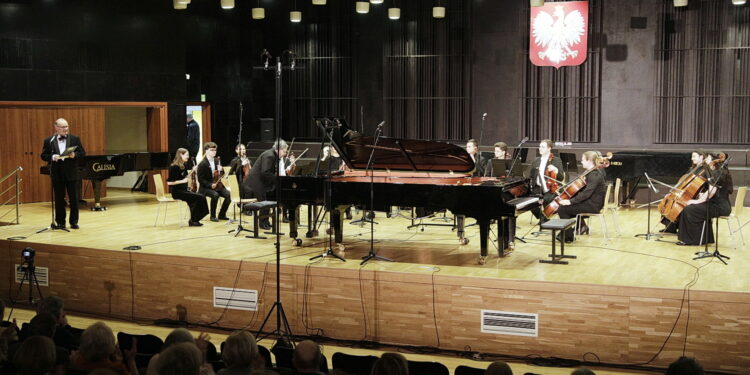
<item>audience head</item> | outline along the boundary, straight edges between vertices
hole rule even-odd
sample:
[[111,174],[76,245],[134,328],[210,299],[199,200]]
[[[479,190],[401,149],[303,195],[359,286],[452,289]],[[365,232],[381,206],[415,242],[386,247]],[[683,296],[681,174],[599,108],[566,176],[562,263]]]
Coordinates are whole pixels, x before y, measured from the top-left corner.
[[595,375],[595,373],[591,370],[587,368],[583,367],[581,367],[576,369],[571,372],[571,375]]
[[496,361],[491,363],[486,370],[485,375],[513,375],[512,371],[509,365],[502,361]]
[[42,312],[33,317],[29,323],[30,335],[38,335],[53,338],[57,327],[57,323],[55,319],[50,313]]
[[40,301],[37,309],[37,313],[49,313],[55,318],[58,325],[66,325],[67,323],[63,300],[61,298],[54,296],[48,296]]
[[5,320],[4,317],[5,304],[4,300],[0,299],[0,321],[4,321]]
[[305,340],[296,345],[293,356],[293,365],[298,372],[309,372],[313,373],[319,371],[321,362],[322,353],[318,344],[310,340]]
[[115,341],[115,337],[111,329],[104,322],[96,322],[87,328],[82,334],[80,340],[79,353],[85,359],[90,362],[95,362],[108,359],[116,350]]
[[374,363],[371,374],[374,375],[408,375],[408,363],[405,357],[399,353],[383,353],[381,357]]
[[43,336],[33,336],[23,341],[23,342],[16,353],[13,361],[19,375],[42,375],[50,373],[53,369],[56,362],[56,348],[54,343],[51,338]]
[[195,340],[193,336],[187,329],[183,328],[177,328],[172,331],[165,339],[164,344],[162,348],[162,351],[171,346],[180,343],[187,342],[191,343],[195,343]]
[[242,368],[251,367],[255,359],[258,355],[258,348],[254,337],[250,332],[243,330],[239,330],[232,333],[226,340],[221,354],[224,362],[228,368]]
[[704,371],[703,367],[699,364],[695,358],[682,356],[678,359],[669,365],[665,375],[703,375]]
[[159,375],[199,375],[203,360],[201,352],[194,343],[182,342],[171,346],[160,353],[156,368]]

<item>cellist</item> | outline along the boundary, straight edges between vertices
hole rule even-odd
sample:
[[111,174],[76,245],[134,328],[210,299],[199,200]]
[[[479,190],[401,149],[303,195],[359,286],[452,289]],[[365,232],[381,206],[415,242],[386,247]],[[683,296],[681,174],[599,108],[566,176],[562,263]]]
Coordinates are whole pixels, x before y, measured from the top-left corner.
[[[581,158],[581,163],[586,172],[585,179],[586,185],[576,194],[570,199],[561,199],[559,202],[560,206],[557,213],[561,219],[567,219],[572,218],[581,213],[599,213],[603,207],[606,193],[605,173],[603,169],[597,168],[602,164],[602,159],[599,153],[595,151],[586,151]],[[564,234],[564,239],[561,235],[564,233],[559,233],[557,239],[561,241],[570,242],[574,241],[574,236],[573,229],[569,229]],[[588,233],[588,228],[582,216],[577,228],[579,234],[583,234]]]
[[[706,153],[705,162],[708,169],[706,173],[710,181],[706,185],[706,189],[699,194],[697,198],[687,201],[686,206],[680,214],[679,218],[678,245],[701,245],[714,242],[714,235],[710,219],[722,216],[728,216],[731,212],[731,204],[728,196],[733,192],[733,184],[732,177],[728,169],[722,162],[726,158],[726,154],[714,153]],[[708,215],[709,221],[705,222]]]
[[[703,149],[692,151],[691,157],[692,165],[688,173],[692,173],[696,175],[701,175],[705,172],[703,170],[706,153]],[[679,226],[679,222],[677,221],[673,222],[669,221],[666,217],[662,217],[661,223],[666,226],[658,232],[665,233],[676,233]]]
[[[532,192],[534,194],[542,196],[543,205],[546,205],[556,197],[555,192],[549,190],[545,174],[562,177],[563,166],[560,158],[556,157],[551,153],[553,144],[552,140],[545,139],[540,142],[538,150],[539,156],[532,161],[529,175]],[[535,217],[543,222],[547,220],[541,212],[540,207],[534,207],[531,211]],[[560,181],[563,178],[555,178]]]

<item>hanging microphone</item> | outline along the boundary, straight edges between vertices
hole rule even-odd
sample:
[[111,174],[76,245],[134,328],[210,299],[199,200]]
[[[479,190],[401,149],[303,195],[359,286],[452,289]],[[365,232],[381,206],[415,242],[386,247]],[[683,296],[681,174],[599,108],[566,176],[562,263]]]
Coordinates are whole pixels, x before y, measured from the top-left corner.
[[383,121],[377,125],[377,128],[378,130],[381,129],[386,122],[385,120]]
[[521,140],[521,144],[522,144],[526,143],[529,139],[529,137],[527,136],[525,137]]
[[483,112],[482,119],[483,120],[485,120],[487,116],[487,115],[486,111],[484,114]]
[[262,62],[264,67],[264,69],[268,69],[269,63],[272,57],[270,53],[269,53],[267,49],[263,49],[263,51],[261,55]]

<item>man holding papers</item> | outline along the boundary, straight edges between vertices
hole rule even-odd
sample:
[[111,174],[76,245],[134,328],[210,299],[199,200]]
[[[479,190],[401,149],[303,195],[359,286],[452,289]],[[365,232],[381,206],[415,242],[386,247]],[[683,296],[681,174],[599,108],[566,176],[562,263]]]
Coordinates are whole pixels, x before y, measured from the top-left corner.
[[55,209],[55,222],[58,228],[65,228],[66,219],[65,200],[66,189],[70,205],[70,215],[69,222],[72,229],[79,229],[78,222],[79,216],[78,203],[79,199],[77,186],[80,179],[76,158],[85,157],[85,151],[79,137],[69,133],[69,124],[63,117],[54,121],[55,133],[52,137],[45,138],[41,158],[50,163],[50,171],[54,193]]

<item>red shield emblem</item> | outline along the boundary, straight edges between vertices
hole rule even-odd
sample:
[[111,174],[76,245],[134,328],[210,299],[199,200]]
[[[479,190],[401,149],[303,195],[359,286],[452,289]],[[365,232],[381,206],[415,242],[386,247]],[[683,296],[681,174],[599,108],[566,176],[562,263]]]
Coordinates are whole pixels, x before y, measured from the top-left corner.
[[541,7],[531,7],[529,56],[532,63],[538,66],[553,66],[558,69],[562,66],[573,66],[582,64],[585,60],[587,55],[588,15],[588,1],[572,1],[570,2],[547,2]]

